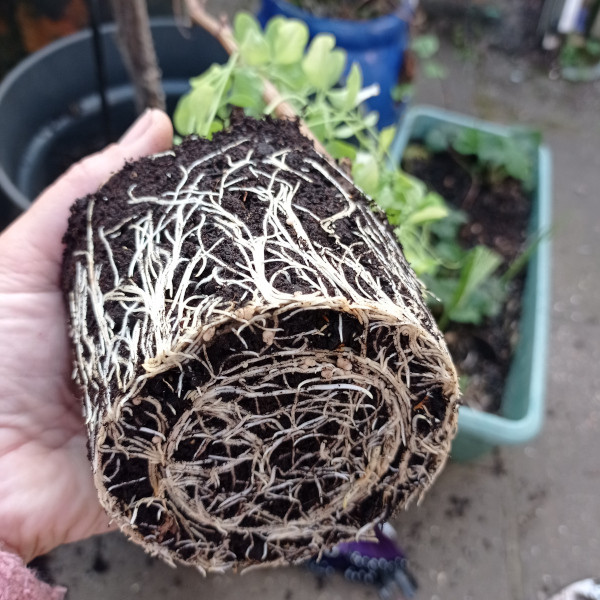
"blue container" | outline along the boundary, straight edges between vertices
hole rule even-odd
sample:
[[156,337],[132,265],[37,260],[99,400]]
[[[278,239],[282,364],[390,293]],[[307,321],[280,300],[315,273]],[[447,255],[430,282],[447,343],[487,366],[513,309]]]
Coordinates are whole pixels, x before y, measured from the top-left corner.
[[[461,461],[473,459],[489,451],[496,446],[521,444],[530,441],[541,431],[545,412],[546,369],[549,325],[551,248],[548,234],[551,227],[551,189],[552,173],[551,156],[548,148],[542,145],[537,150],[535,158],[536,174],[535,187],[532,194],[532,213],[530,219],[530,232],[532,237],[540,239],[528,263],[526,282],[522,300],[522,311],[519,329],[519,340],[505,386],[499,414],[491,414],[463,406],[459,409],[458,434],[453,443],[452,458]],[[391,153],[395,162],[400,162],[405,149],[410,141],[421,139],[434,127],[474,128],[499,136],[509,136],[513,129],[432,107],[416,106],[408,110],[392,147]]]
[[398,107],[391,97],[391,91],[397,83],[409,37],[409,23],[411,12],[406,8],[401,8],[395,13],[374,19],[363,21],[355,21],[315,17],[309,13],[283,0],[262,0],[262,6],[257,16],[263,27],[270,18],[279,15],[299,19],[306,23],[312,37],[319,33],[331,33],[336,37],[337,45],[347,52],[348,60],[346,70],[346,74],[353,62],[359,63],[363,74],[364,85],[379,84],[381,90],[379,96],[369,99],[366,103],[369,109],[377,111],[380,115],[379,128],[393,124],[398,118]]

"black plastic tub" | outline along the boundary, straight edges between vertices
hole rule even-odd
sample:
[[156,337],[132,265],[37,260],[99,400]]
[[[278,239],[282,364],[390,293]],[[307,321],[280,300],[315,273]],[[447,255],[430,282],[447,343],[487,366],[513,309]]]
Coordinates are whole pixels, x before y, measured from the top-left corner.
[[[5,225],[28,207],[33,199],[50,183],[75,161],[107,144],[107,140],[97,79],[91,31],[83,31],[55,42],[27,58],[6,76],[0,87],[0,225]],[[182,29],[171,19],[157,19],[152,21],[152,32],[163,77],[163,86],[167,97],[168,111],[172,113],[179,97],[189,89],[188,79],[206,70],[213,62],[226,62],[227,55],[215,38],[199,28]],[[100,29],[106,76],[106,89],[110,118],[112,140],[117,139],[135,119],[134,93],[116,45],[115,26],[109,23]]]

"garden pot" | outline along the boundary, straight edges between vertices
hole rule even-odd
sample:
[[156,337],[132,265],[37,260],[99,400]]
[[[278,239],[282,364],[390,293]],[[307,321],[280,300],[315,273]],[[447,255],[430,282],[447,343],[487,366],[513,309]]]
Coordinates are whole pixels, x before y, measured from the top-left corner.
[[[26,59],[10,72],[0,86],[0,196],[0,215],[6,223],[28,207],[33,199],[71,164],[82,157],[103,147],[108,142],[105,133],[93,51],[92,33],[88,30],[64,38],[49,45]],[[172,112],[180,96],[189,90],[189,79],[204,71],[214,62],[226,62],[227,55],[215,38],[198,28],[182,31],[171,18],[152,20],[152,31],[167,97],[168,112]],[[109,24],[100,28],[106,74],[106,87],[111,126],[110,138],[114,141],[123,133],[136,117],[133,89],[116,44],[115,25]]]
[[404,52],[408,44],[410,12],[410,8],[401,8],[395,13],[365,21],[355,21],[317,17],[283,0],[263,0],[257,17],[263,26],[269,19],[277,15],[303,20],[307,24],[311,36],[321,33],[330,33],[334,35],[338,46],[347,52],[347,72],[354,61],[360,65],[363,75],[364,85],[379,84],[381,90],[379,95],[365,102],[369,109],[377,111],[380,115],[379,126],[383,127],[394,123],[398,116],[399,105],[394,102],[391,96],[391,91],[397,83],[403,62]]
[[[470,460],[487,452],[496,446],[522,444],[534,438],[542,428],[545,409],[545,388],[550,298],[550,242],[547,235],[551,225],[551,156],[548,147],[540,145],[535,156],[536,178],[532,196],[532,210],[530,220],[530,233],[534,239],[539,239],[528,263],[519,329],[519,338],[505,386],[500,409],[497,415],[462,406],[459,410],[459,433],[453,442],[452,457],[457,460]],[[410,142],[421,139],[434,127],[475,128],[499,136],[510,136],[512,129],[432,107],[416,106],[408,110],[392,147],[393,160],[400,163],[405,149]]]

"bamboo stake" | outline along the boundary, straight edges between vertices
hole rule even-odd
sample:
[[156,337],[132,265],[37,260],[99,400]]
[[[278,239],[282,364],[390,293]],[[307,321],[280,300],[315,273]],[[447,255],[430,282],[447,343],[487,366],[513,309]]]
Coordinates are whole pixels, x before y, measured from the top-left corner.
[[119,46],[127,68],[134,84],[136,95],[136,105],[138,112],[142,112],[145,108],[157,108],[165,110],[166,106],[165,95],[161,85],[161,72],[159,68],[151,34],[147,9],[146,0],[111,0],[112,9],[117,26]]

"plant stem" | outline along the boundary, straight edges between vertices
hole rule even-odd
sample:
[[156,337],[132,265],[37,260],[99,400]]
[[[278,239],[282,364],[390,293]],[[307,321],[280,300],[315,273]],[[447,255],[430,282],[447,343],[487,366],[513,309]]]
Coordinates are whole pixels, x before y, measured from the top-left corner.
[[136,105],[138,112],[142,112],[145,108],[157,108],[165,110],[166,106],[165,96],[161,86],[161,73],[159,68],[151,34],[147,9],[145,0],[129,0],[125,2],[118,0],[111,0],[113,14],[118,26],[118,38],[120,50],[135,87],[136,97]]
[[469,210],[472,206],[479,193],[481,184],[479,176],[475,173],[475,169],[471,167],[463,160],[461,155],[450,146],[447,151],[457,164],[467,172],[471,179],[471,183],[468,191],[461,203],[461,208],[464,210]]
[[[228,54],[233,54],[239,50],[232,31],[225,17],[217,19],[210,15],[206,9],[204,0],[186,0],[186,5],[191,19],[219,41]],[[312,141],[316,150],[331,163],[335,165],[335,161],[289,103],[285,101],[275,86],[267,78],[262,78],[263,84],[263,99],[267,105],[276,106],[274,111],[278,118],[292,120],[298,120],[301,133]]]

